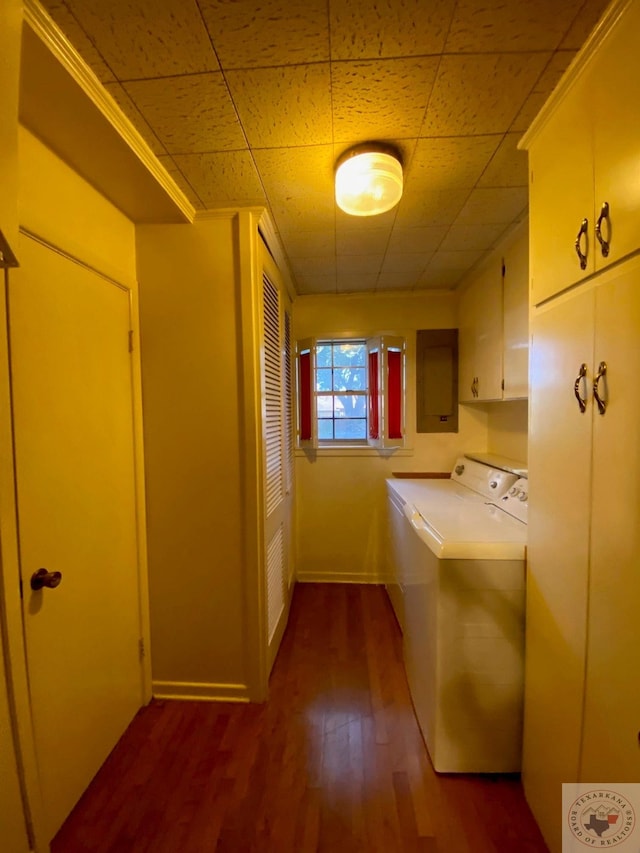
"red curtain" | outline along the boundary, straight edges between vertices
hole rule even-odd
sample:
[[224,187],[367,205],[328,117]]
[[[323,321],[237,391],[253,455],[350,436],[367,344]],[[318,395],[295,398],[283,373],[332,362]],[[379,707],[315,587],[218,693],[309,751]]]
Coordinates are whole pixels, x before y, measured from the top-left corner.
[[310,352],[306,352],[299,355],[299,377],[300,381],[299,400],[300,440],[311,440],[312,436],[312,406],[311,383],[311,356]]
[[388,439],[398,439],[402,438],[402,354],[398,351],[389,350],[387,353],[388,367],[388,417],[389,421],[388,428]]

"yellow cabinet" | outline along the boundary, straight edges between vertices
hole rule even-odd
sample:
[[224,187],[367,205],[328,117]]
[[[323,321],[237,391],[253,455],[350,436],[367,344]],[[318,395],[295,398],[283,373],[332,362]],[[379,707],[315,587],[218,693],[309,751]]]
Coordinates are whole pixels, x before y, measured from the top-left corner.
[[503,400],[525,399],[528,395],[529,334],[528,293],[529,249],[526,222],[524,227],[518,234],[516,238],[505,247],[503,259]]
[[640,259],[634,259],[605,274],[610,281],[596,291],[594,370],[601,372],[599,395],[605,398],[606,410],[601,416],[596,405],[593,415],[593,436],[588,638],[581,780],[585,781],[614,782],[637,782],[640,778],[640,750],[637,743],[640,726],[640,680],[637,676],[637,660],[640,647],[640,517],[639,485],[640,481],[640,443],[638,439],[640,412],[637,383],[640,370]]
[[461,402],[497,400],[502,398],[502,281],[499,258],[495,259],[461,294],[459,308],[459,397]]
[[[591,126],[586,82],[582,78],[574,84],[563,105],[563,109],[550,116],[529,147],[529,167],[530,179],[529,194],[531,303],[536,304],[582,279],[593,272],[593,245],[585,246],[593,241],[593,212],[594,198],[591,135]],[[588,233],[579,239],[587,257],[585,270],[581,268],[575,248],[575,242],[586,218]]]
[[561,782],[577,781],[605,783],[633,782],[640,778],[640,758],[637,741],[640,724],[640,681],[628,670],[640,647],[640,574],[637,567],[640,550],[640,504],[638,497],[640,454],[636,425],[640,419],[640,400],[634,390],[640,366],[640,258],[636,257],[593,278],[589,283],[533,312],[532,327],[529,471],[530,493],[528,535],[527,632],[523,781],[529,802],[552,851],[560,849]]
[[530,151],[531,304],[538,304],[626,256],[640,247],[640,161],[637,142],[640,135],[640,114],[635,107],[640,97],[640,53],[637,48],[637,34],[640,29],[640,2],[613,3],[601,26],[521,142],[521,146]]
[[528,397],[528,237],[525,222],[493,253],[488,262],[461,293],[459,306],[459,402],[476,402],[521,399]]
[[[529,454],[529,494],[525,686],[525,721],[523,743],[523,781],[530,806],[552,851],[560,851],[560,823],[561,783],[577,780],[580,754],[580,723],[584,693],[584,667],[586,644],[589,490],[589,461],[591,442],[591,405],[583,414],[572,390],[582,364],[593,364],[593,302],[591,293],[567,300],[532,317]],[[587,400],[587,378],[578,382],[578,392]]]

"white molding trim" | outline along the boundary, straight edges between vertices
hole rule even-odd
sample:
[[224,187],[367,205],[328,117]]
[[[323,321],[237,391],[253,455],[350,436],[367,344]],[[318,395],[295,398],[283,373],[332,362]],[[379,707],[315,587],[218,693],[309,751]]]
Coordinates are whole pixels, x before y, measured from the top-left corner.
[[168,699],[188,701],[234,702],[249,703],[249,690],[247,685],[243,684],[173,682],[157,681],[153,680],[152,685],[153,699]]
[[337,571],[330,572],[298,571],[295,576],[296,583],[337,583],[384,585],[385,579],[376,573],[341,572]]
[[239,212],[248,212],[254,214],[259,217],[263,209],[259,207],[250,206],[248,207],[215,208],[195,211],[193,222],[195,223],[213,220],[226,219],[232,219],[238,216]]
[[24,0],[24,20],[52,53],[82,90],[87,97],[97,108],[147,169],[189,222],[193,222],[195,211],[194,207],[174,181],[130,120],[126,117],[117,103],[46,11],[37,0]]
[[535,138],[543,128],[557,107],[561,103],[590,64],[593,58],[627,9],[636,0],[613,0],[582,48],[570,64],[558,84],[544,104],[531,124],[518,143],[518,149],[527,150]]

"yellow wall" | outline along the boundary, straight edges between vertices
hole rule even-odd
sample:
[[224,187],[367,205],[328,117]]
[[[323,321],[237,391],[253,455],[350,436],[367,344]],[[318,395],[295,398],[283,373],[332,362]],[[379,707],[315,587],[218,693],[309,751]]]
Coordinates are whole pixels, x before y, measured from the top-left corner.
[[488,442],[487,451],[526,463],[528,458],[528,400],[516,400],[514,401],[505,401],[487,404],[488,426]]
[[395,471],[450,471],[457,455],[465,450],[486,451],[488,444],[487,411],[478,407],[460,406],[459,432],[433,435],[415,433],[415,333],[417,329],[456,327],[456,293],[424,292],[413,294],[299,296],[293,307],[293,338],[352,334],[360,336],[381,332],[403,334],[407,342],[407,425],[410,431],[409,442],[412,452],[386,454],[375,452],[364,455],[333,455],[321,450],[315,455],[298,452],[296,457],[297,577],[303,580],[378,581],[383,570],[383,540],[385,529],[385,479]]
[[[14,853],[26,853],[29,848],[19,784],[17,758],[9,709],[9,693],[6,682],[10,648],[5,639],[10,633],[17,667],[16,635],[20,637],[19,626],[20,614],[14,507],[11,432],[10,422],[6,326],[4,313],[5,299],[4,291],[0,300],[0,454],[1,463],[0,480],[0,779],[0,833],[2,849]],[[18,80],[20,35],[22,4],[16,0],[4,0],[0,5],[0,90],[2,94],[2,118],[0,122],[0,228],[17,254],[17,187],[18,183],[17,148]],[[18,710],[26,711],[26,692],[18,697]],[[17,671],[12,682],[16,690],[27,686],[19,684]],[[4,289],[4,273],[0,271],[0,280]]]
[[206,698],[243,697],[246,692],[242,508],[242,450],[239,385],[241,377],[237,262],[239,247],[237,217],[230,215],[192,225],[142,225],[137,230],[138,274],[140,290],[146,480],[148,503],[148,537],[153,674],[155,695],[200,695]]
[[135,289],[135,226],[125,216],[27,130],[19,128],[20,164],[19,220],[20,225],[104,273]]

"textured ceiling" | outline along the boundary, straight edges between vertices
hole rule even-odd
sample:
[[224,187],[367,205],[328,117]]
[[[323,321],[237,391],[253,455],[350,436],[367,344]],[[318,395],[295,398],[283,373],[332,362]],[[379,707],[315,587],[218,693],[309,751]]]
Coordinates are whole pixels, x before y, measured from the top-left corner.
[[[253,0],[43,0],[46,9],[131,120],[197,209],[266,204],[280,235],[297,290],[300,294],[450,288],[527,212],[527,158],[515,145],[597,22],[607,3],[599,0]],[[402,155],[406,186],[400,205],[382,216],[353,219],[336,208],[333,192],[334,163],[351,146],[373,139],[393,144]]]

